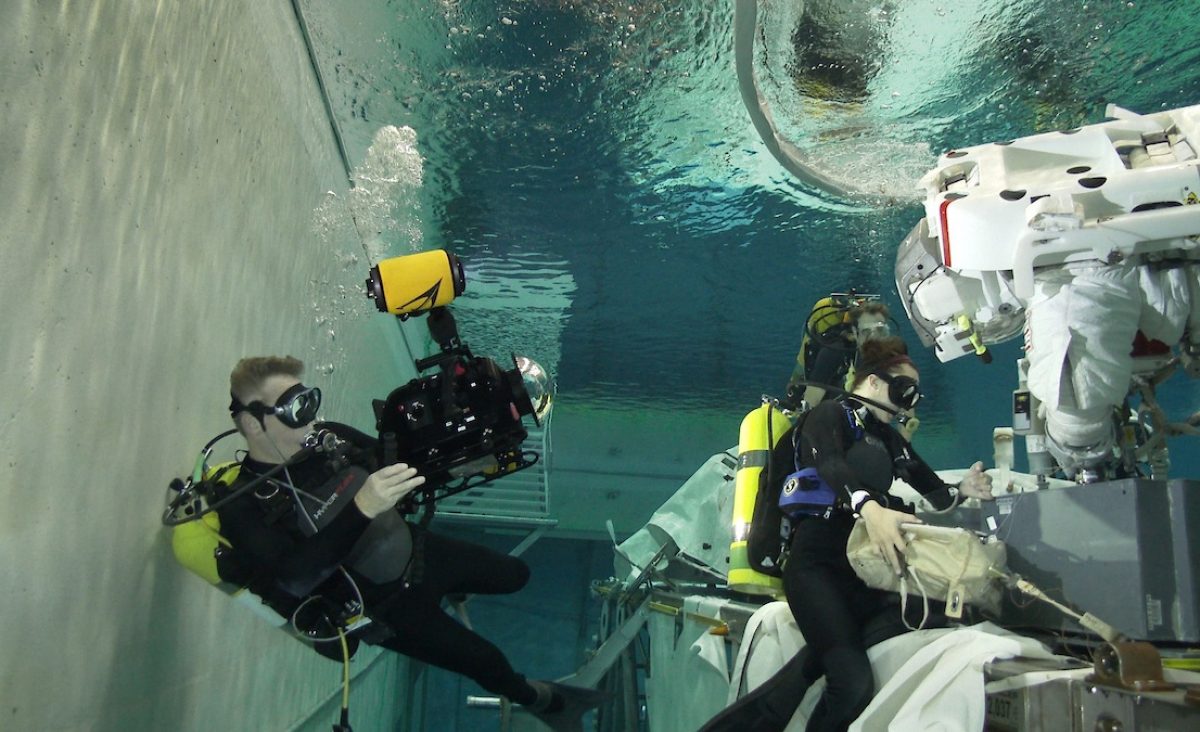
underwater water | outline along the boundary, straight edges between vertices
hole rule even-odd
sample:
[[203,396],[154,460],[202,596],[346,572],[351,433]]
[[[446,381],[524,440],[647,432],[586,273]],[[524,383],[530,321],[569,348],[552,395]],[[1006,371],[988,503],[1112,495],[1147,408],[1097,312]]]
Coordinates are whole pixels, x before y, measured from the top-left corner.
[[[922,215],[911,186],[944,149],[1100,121],[1107,102],[1144,112],[1200,102],[1199,51],[1187,32],[1200,18],[1195,1],[1043,3],[829,0],[759,2],[760,30],[754,62],[779,128],[833,178],[887,194],[885,203],[863,204],[808,189],[795,181],[766,153],[741,104],[733,62],[732,2],[571,0],[398,0],[387,3],[304,4],[352,165],[361,164],[381,128],[405,129],[421,165],[374,234],[378,257],[434,245],[450,248],[466,261],[468,286],[454,307],[465,339],[480,353],[527,352],[557,374],[560,402],[729,414],[731,443],[738,418],[765,393],[780,394],[793,365],[805,315],[815,298],[850,288],[883,296],[915,350],[927,393],[918,445],[934,464],[990,454],[991,427],[1006,424],[1019,343],[1001,345],[990,367],[966,358],[943,365],[919,345],[897,300],[892,274],[895,246]],[[1169,384],[1181,397],[1194,406],[1196,391],[1185,384]]]

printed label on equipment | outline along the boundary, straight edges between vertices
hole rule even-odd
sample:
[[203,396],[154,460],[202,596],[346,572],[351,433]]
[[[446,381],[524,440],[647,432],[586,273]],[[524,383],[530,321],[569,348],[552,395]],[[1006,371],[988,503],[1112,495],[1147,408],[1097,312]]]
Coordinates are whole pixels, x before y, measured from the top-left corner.
[[1019,693],[1015,691],[1005,691],[986,695],[986,719],[989,729],[1004,730],[1017,730],[1021,728],[1021,706]]
[[1162,603],[1160,599],[1156,598],[1148,594],[1146,596],[1146,611],[1147,629],[1152,630],[1163,625],[1163,620]]

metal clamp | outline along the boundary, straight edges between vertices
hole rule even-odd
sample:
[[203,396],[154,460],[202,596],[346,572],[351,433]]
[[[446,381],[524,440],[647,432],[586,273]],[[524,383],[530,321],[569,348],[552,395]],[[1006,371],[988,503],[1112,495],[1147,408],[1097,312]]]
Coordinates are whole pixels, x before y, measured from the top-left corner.
[[1152,644],[1141,642],[1113,642],[1100,647],[1097,652],[1094,665],[1095,672],[1087,678],[1088,682],[1137,691],[1165,691],[1175,689],[1174,685],[1164,680],[1160,655]]

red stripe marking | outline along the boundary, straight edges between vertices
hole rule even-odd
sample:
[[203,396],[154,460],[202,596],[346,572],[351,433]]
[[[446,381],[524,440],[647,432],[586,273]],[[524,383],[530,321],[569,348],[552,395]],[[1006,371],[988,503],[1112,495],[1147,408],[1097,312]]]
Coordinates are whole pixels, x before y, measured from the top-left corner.
[[948,207],[953,199],[942,200],[939,208],[940,226],[940,230],[943,254],[943,264],[947,267],[951,266],[950,240],[948,228],[947,211]]

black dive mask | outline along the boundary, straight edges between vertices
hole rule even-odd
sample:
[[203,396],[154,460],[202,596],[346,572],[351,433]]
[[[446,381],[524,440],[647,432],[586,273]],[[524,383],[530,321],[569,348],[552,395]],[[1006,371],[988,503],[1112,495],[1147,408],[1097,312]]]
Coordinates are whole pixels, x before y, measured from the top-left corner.
[[245,410],[261,421],[268,415],[274,415],[285,425],[294,429],[308,425],[314,420],[321,405],[321,392],[319,388],[296,384],[284,392],[272,407],[257,400],[243,406],[235,396],[232,400],[229,408],[233,416]]
[[919,388],[919,382],[911,377],[903,375],[895,375],[883,373],[874,374],[888,384],[888,399],[899,408],[905,410],[912,410],[918,403],[923,395]]

